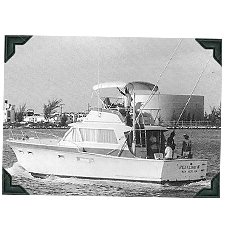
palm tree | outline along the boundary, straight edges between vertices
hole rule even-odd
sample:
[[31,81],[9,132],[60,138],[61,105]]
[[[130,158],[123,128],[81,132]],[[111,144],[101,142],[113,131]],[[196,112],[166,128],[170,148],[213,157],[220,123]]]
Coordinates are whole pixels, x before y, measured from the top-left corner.
[[24,104],[19,106],[19,108],[17,108],[15,115],[16,121],[21,122],[23,121],[24,116],[26,109],[26,103],[24,103]]
[[219,106],[217,109],[217,125],[221,127],[221,102]]
[[217,116],[217,110],[215,106],[211,107],[210,105],[211,113],[209,115],[209,120],[211,121],[211,125],[215,125]]
[[221,102],[219,106],[217,109],[217,118],[221,120]]
[[56,109],[60,107],[60,102],[61,104],[62,99],[53,99],[51,102],[49,99],[48,104],[44,104],[43,113],[44,113],[44,117],[49,123],[49,119],[53,117],[52,116],[56,111]]

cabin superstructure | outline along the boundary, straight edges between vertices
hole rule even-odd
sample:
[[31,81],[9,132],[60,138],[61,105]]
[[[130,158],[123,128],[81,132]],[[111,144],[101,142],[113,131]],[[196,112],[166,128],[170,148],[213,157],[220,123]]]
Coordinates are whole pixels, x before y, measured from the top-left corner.
[[84,152],[124,157],[135,158],[133,157],[148,158],[154,158],[154,153],[164,153],[164,148],[161,146],[165,146],[165,139],[163,133],[167,130],[163,127],[157,126],[146,126],[140,129],[137,128],[135,131],[136,141],[135,140],[136,147],[134,152],[132,148],[133,134],[132,127],[126,125],[121,114],[115,111],[105,109],[99,110],[94,108],[84,119],[83,121],[71,124],[70,128],[59,143],[60,146],[65,146],[72,145],[76,144],[80,151]]
[[80,151],[85,152],[98,154],[109,155],[118,155],[118,154],[122,147],[124,149],[123,156],[127,157],[132,157],[132,156],[125,145],[126,140],[125,139],[125,133],[130,131],[130,127],[125,125],[122,119],[122,117],[119,113],[104,109],[102,110],[93,109],[81,122],[70,124],[70,128],[64,136],[64,137],[59,143],[62,147],[62,145],[66,146],[70,143],[76,144],[80,150]]
[[[137,91],[149,91],[155,93],[158,89],[158,87],[150,83],[144,82],[132,82],[127,84],[120,82],[108,83],[97,84],[93,88],[94,92],[100,89],[109,88],[115,88],[122,92],[128,92],[131,96],[131,100],[130,105],[125,105],[126,101],[121,101],[121,96],[117,98],[105,97],[100,97],[102,104],[102,108],[93,108],[89,113],[82,121],[82,123],[75,123],[70,125],[71,127],[60,143],[60,145],[66,145],[70,143],[76,143],[82,151],[99,154],[110,155],[116,155],[120,157],[127,157],[132,158],[136,157],[148,159],[154,159],[159,157],[159,155],[163,155],[165,148],[165,140],[164,133],[167,129],[156,124],[157,118],[153,118],[150,112],[145,109],[144,112],[141,108],[144,102],[135,103],[135,95]],[[112,104],[112,99],[116,100]]]

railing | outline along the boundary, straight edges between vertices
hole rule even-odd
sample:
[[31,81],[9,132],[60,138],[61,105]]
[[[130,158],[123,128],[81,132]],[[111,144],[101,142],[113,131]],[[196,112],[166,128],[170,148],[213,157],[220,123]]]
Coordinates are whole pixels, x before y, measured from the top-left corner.
[[47,130],[49,131],[48,133],[35,131],[30,130],[16,129],[9,129],[9,139],[20,140],[26,140],[32,137],[32,138],[37,139],[40,141],[42,140],[40,139],[48,138],[49,136],[57,140],[61,140],[62,137],[59,136],[52,133],[51,130]]
[[179,121],[176,125],[176,122],[177,121],[163,121],[161,124],[161,125],[169,127],[174,127],[175,125],[178,127],[185,128],[185,127],[190,128],[210,128],[219,127],[222,125],[219,122],[215,123],[214,123],[210,121],[203,121],[199,120],[197,121]]

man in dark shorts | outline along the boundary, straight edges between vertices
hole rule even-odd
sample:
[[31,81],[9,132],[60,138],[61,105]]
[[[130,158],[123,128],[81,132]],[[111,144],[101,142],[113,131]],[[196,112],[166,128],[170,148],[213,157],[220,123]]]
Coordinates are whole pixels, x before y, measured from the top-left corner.
[[172,131],[168,139],[167,140],[167,145],[169,145],[172,149],[173,150],[174,150],[176,145],[174,141],[175,133],[176,132]]
[[191,150],[192,144],[190,139],[189,141],[189,136],[186,134],[182,135],[184,136],[184,140],[182,146],[182,157],[192,158],[192,154]]

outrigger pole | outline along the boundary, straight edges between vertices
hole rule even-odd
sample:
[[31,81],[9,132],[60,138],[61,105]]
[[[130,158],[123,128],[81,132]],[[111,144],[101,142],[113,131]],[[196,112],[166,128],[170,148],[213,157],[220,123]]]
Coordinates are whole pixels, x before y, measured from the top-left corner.
[[175,54],[180,45],[183,40],[184,39],[181,39],[176,48],[172,54],[170,58],[162,71],[153,89],[152,90],[152,91],[148,98],[144,104],[141,108],[139,113],[136,119],[137,122],[138,120],[140,116],[140,115],[147,104],[152,98],[154,94],[154,92],[164,72],[168,66],[170,62]]
[[[179,117],[174,126],[173,131],[174,133],[175,131],[175,130],[177,126],[177,125],[181,118],[186,108],[189,103],[192,96],[197,86],[197,85],[199,82],[204,72],[210,61],[213,56],[214,55],[211,55],[202,71],[192,91],[187,102],[186,103]],[[172,157],[173,157],[174,152],[173,150]]]
[[185,105],[178,119],[175,124],[173,131],[175,131],[177,125],[186,108],[189,103],[192,96],[197,86],[197,85],[199,82],[202,76],[210,61],[213,56],[214,55],[211,55],[208,60],[199,77],[198,78],[198,79],[190,95],[188,100]]

